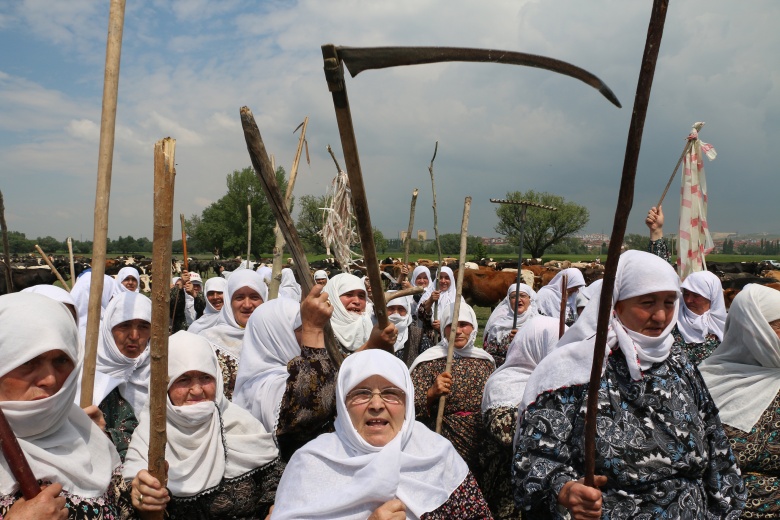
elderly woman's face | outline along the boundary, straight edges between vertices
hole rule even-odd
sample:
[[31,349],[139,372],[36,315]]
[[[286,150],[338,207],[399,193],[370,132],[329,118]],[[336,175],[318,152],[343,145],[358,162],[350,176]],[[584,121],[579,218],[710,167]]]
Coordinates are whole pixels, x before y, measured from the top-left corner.
[[517,297],[518,293],[513,291],[509,296],[510,308],[512,305],[516,305],[518,314],[523,314],[528,308],[530,304],[530,296],[521,290],[519,293],[519,298]]
[[381,376],[375,375],[366,379],[357,385],[346,396],[346,405],[354,428],[364,440],[373,446],[382,447],[389,443],[401,430],[405,417],[406,399],[405,392],[391,383]]
[[112,334],[115,342],[120,352],[128,358],[136,358],[141,355],[146,348],[151,335],[151,326],[149,322],[139,319],[134,319],[120,323],[112,328]]
[[130,291],[133,292],[138,288],[138,280],[134,277],[132,275],[128,276],[123,280],[122,280],[121,284]]
[[248,320],[255,309],[263,303],[263,299],[259,293],[253,289],[245,286],[238,289],[232,296],[231,305],[236,323],[241,327],[245,327]]
[[615,307],[618,316],[625,327],[630,330],[651,337],[659,337],[675,316],[675,304],[678,294],[674,291],[663,291],[638,296],[618,301]]
[[327,284],[328,279],[326,278],[318,278],[320,279],[315,279],[315,283],[323,286]]
[[415,286],[422,287],[427,287],[429,284],[429,280],[428,276],[424,273],[420,273],[415,280]]
[[683,299],[687,308],[697,315],[701,315],[710,310],[711,304],[710,300],[703,296],[687,289],[682,289],[682,293]]
[[[470,336],[474,329],[474,326],[470,323],[466,321],[460,321],[457,323],[456,336],[454,346],[458,349],[463,348],[468,342]],[[448,340],[449,338],[452,326],[451,324],[445,327],[445,336]]]
[[75,365],[69,356],[61,350],[50,350],[15,368],[0,378],[0,401],[31,401],[49,397],[57,393],[73,370]]
[[339,297],[342,304],[348,312],[361,313],[365,311],[366,305],[366,291],[358,289],[341,294]]
[[196,404],[205,401],[215,401],[216,383],[215,378],[208,374],[198,371],[189,371],[178,377],[169,388],[168,393],[169,398],[172,404],[176,406],[184,406]]
[[407,309],[402,305],[393,305],[391,304],[387,306],[387,312],[388,316],[391,315],[397,314],[403,317],[405,317],[408,313]]

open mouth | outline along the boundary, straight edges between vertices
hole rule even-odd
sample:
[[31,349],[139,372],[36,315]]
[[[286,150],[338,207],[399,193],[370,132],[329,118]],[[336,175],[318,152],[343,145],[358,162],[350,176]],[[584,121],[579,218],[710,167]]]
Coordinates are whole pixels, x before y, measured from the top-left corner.
[[366,421],[366,426],[370,428],[375,428],[377,429],[382,428],[389,424],[389,421],[382,419],[373,419]]

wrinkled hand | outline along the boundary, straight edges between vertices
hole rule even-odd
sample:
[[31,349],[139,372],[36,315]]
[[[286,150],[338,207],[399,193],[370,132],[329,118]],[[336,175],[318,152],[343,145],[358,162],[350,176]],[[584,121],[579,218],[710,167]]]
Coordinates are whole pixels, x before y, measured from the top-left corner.
[[62,486],[58,483],[55,483],[42,489],[40,493],[34,498],[28,501],[23,498],[18,499],[8,511],[4,518],[8,520],[36,520],[44,518],[46,519],[67,520],[68,516],[68,511],[65,497],[59,496],[62,490]]
[[444,372],[439,374],[428,391],[428,398],[433,399],[437,399],[443,395],[448,395],[451,393],[452,377],[449,372]]
[[[595,519],[601,518],[602,500],[602,493],[598,488],[594,488],[584,485],[584,478],[577,481],[571,481],[565,484],[558,496],[558,503],[566,508],[571,514],[572,520]],[[600,487],[606,484],[607,480],[606,476],[596,475],[594,479],[595,485]]]
[[435,331],[439,332],[440,330],[440,320],[433,320],[432,322],[432,326]]
[[181,274],[181,279],[184,284],[190,282],[191,276],[189,271],[183,270]]
[[663,236],[663,230],[664,218],[662,206],[657,207],[652,207],[649,211],[645,221],[650,233],[651,240],[657,240]]
[[398,331],[394,324],[390,323],[383,329],[381,329],[376,324],[372,330],[370,336],[364,347],[366,349],[379,349],[384,350],[390,353],[394,353],[394,345],[398,335]]
[[433,301],[438,301],[440,297],[441,292],[437,290],[434,290],[431,294],[430,300]]
[[405,520],[406,516],[405,512],[407,507],[398,499],[394,499],[385,503],[374,511],[368,519],[369,520]]
[[510,344],[512,340],[513,341],[518,331],[517,329],[512,329],[509,333],[509,338]]
[[324,339],[324,328],[333,313],[333,307],[329,299],[328,293],[323,291],[324,286],[315,284],[301,303],[301,309],[302,333],[301,340],[302,346],[314,348],[324,348],[325,344]]
[[91,405],[82,409],[89,417],[101,430],[105,432],[106,424],[104,416],[102,412],[96,405]]
[[407,289],[412,287],[411,283],[408,281],[404,280],[401,284],[402,289]]
[[191,281],[189,281],[184,284],[184,289],[186,293],[192,296],[196,296],[194,285]]
[[170,499],[167,489],[162,487],[161,483],[146,470],[140,470],[131,483],[131,496],[132,504],[137,510],[149,512],[154,511],[164,511]]

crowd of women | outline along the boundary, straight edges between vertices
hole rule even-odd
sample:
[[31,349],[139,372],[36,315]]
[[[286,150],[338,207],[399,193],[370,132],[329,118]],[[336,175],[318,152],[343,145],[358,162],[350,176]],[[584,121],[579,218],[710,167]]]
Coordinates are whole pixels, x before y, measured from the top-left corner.
[[[139,293],[133,272],[105,278],[93,404],[83,409],[79,407],[90,274],[83,275],[70,294],[51,285],[0,297],[0,405],[41,488],[36,498],[25,499],[7,458],[0,456],[0,519],[86,518],[147,518],[162,511],[167,518],[373,519],[602,518],[780,518],[780,440],[780,291],[748,284],[726,313],[719,281],[706,272],[691,274],[682,283],[664,256],[661,209],[653,208],[647,216],[652,252],[626,251],[619,259],[598,396],[595,487],[585,486],[585,416],[601,284],[586,287],[578,270],[566,270],[566,290],[556,281],[536,292],[525,284],[513,284],[486,324],[481,348],[474,343],[480,330],[474,310],[457,296],[452,270],[417,267],[402,286],[423,286],[422,294],[392,298],[388,293],[389,327],[378,328],[365,281],[355,275],[316,273],[314,289],[304,295],[290,273],[284,276],[279,298],[268,300],[268,272],[239,269],[226,278],[208,279],[202,292],[199,280],[187,277],[171,288],[185,325],[169,337],[166,474],[162,481],[147,471],[151,421],[149,407],[151,301]],[[325,347],[331,333],[344,359],[334,359]],[[447,366],[450,339],[454,358]],[[560,337],[560,321],[570,325]],[[433,432],[439,417],[442,434]]]

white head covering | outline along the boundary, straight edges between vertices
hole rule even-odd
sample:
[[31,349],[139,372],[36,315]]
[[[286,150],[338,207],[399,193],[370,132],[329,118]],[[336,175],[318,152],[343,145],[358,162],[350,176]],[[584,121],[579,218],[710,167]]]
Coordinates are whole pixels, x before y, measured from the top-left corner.
[[[77,312],[79,317],[79,337],[82,343],[85,341],[90,290],[91,286],[91,278],[92,272],[88,271],[79,276],[70,293],[76,305]],[[115,279],[108,275],[104,275],[104,279],[101,303],[101,318],[111,299],[117,291]]]
[[204,293],[206,297],[206,307],[203,315],[192,323],[187,329],[187,331],[196,334],[215,325],[219,317],[220,311],[215,308],[209,301],[207,296],[209,292],[219,292],[225,294],[227,287],[227,280],[221,277],[212,277],[207,280],[205,284]]
[[301,325],[300,304],[286,298],[278,298],[264,304],[253,313],[247,323],[233,398],[234,403],[246,409],[262,423],[266,430],[275,435],[281,403],[288,377],[287,364],[302,353],[293,331]]
[[436,345],[426,350],[415,359],[409,370],[411,373],[417,365],[424,362],[447,357],[448,349],[448,338],[445,332],[446,327],[454,322],[465,321],[472,324],[474,328],[468,340],[467,344],[463,347],[454,349],[454,357],[467,357],[487,360],[495,367],[495,362],[493,357],[482,349],[475,346],[474,342],[478,331],[478,322],[473,308],[461,300],[458,320],[453,320],[454,308],[454,304],[443,308],[440,320],[441,341]]
[[[322,435],[298,450],[289,461],[278,488],[272,519],[318,519],[365,520],[377,507],[396,497],[406,505],[408,518],[417,518],[443,504],[468,475],[468,468],[451,443],[414,420],[414,386],[403,362],[384,351],[368,350],[348,356],[339,370],[336,393],[336,432]],[[396,437],[383,447],[372,446],[361,437],[352,424],[345,401],[346,394],[367,378],[375,375],[381,376],[406,393],[405,422]]]
[[398,333],[396,341],[394,345],[394,351],[396,352],[403,349],[408,338],[409,331],[408,328],[414,320],[411,310],[412,297],[407,296],[396,298],[387,302],[387,306],[403,306],[406,310],[406,315],[402,316],[397,313],[388,316],[388,320],[396,326]]
[[272,268],[265,265],[260,265],[262,266],[257,267],[256,272],[260,275],[263,280],[267,285],[271,281],[273,270],[272,272]]
[[[70,305],[76,308],[76,304],[69,292],[57,286],[45,284],[38,284],[24,289],[20,292],[40,294],[58,302],[68,305]],[[76,323],[78,323],[78,312],[77,310]]]
[[115,281],[116,287],[118,292],[130,292],[122,283],[126,278],[131,277],[135,278],[137,283],[136,289],[132,292],[140,292],[140,280],[138,270],[133,267],[127,266],[120,270],[116,277]]
[[412,286],[417,286],[416,281],[420,274],[424,274],[427,278],[429,282],[428,284],[429,286],[433,283],[431,277],[430,269],[427,266],[419,265],[414,268],[410,281]]
[[349,273],[340,273],[330,279],[323,290],[328,294],[333,308],[333,313],[330,321],[336,337],[342,347],[350,351],[354,351],[360,347],[368,340],[372,327],[372,323],[368,313],[358,314],[347,311],[340,299],[340,295],[355,290],[365,290],[365,285],[361,279]]
[[[507,295],[499,304],[492,313],[486,325],[483,339],[487,340],[492,337],[501,342],[511,332],[514,321],[514,310],[509,299],[510,295],[514,293],[518,287],[516,283],[512,283],[507,289]],[[524,312],[518,315],[517,320],[517,328],[519,329],[525,325],[528,321],[539,315],[536,304],[537,294],[531,287],[523,283],[519,283],[519,292],[525,293],[530,297],[530,301],[529,305]]]
[[589,285],[579,290],[576,296],[576,308],[584,307],[595,297],[597,300],[601,291],[601,287],[603,283],[603,279],[599,279],[594,281]]
[[[567,277],[567,290],[584,286],[585,284],[584,278],[580,270],[576,268],[568,268],[560,271],[554,277],[547,285],[541,288],[538,292],[537,304],[539,309],[544,315],[552,317],[559,317],[562,296],[561,287],[561,279],[565,274]],[[568,315],[576,315],[576,294],[567,297],[567,311]]]
[[[439,278],[443,273],[450,279],[450,285],[447,291],[441,291],[438,302],[438,307],[440,310],[449,306],[454,303],[456,294],[456,281],[451,268],[447,266],[441,266],[439,273]],[[435,289],[436,285],[435,283],[430,283],[420,300],[419,304],[421,305],[429,299]],[[461,304],[465,303],[464,299]]]
[[283,268],[281,272],[281,280],[279,290],[279,296],[294,300],[299,303],[301,302],[301,294],[302,296],[301,286],[296,281],[293,271],[289,268]]
[[314,278],[315,282],[318,280],[323,279],[328,280],[328,275],[326,271],[322,270],[316,270],[314,274]]
[[[664,331],[657,337],[649,337],[625,328],[614,310],[615,303],[636,296],[658,292],[673,291],[679,296],[679,278],[672,267],[664,260],[655,255],[637,250],[629,250],[622,254],[618,264],[612,300],[612,311],[606,347],[608,353],[619,348],[625,356],[629,371],[633,380],[640,380],[642,376],[641,370],[646,370],[655,363],[662,362],[667,358],[674,340],[671,332],[677,321],[677,309],[679,298],[675,301],[674,316]],[[561,339],[553,352],[543,359],[528,381],[523,398],[519,407],[521,412],[543,392],[569,386],[584,384],[589,381],[594,351],[598,298],[594,298],[591,304],[587,305],[582,316]],[[566,343],[567,338],[584,338],[583,340]],[[602,373],[608,362],[605,355]],[[595,316],[591,320],[586,314]]]
[[717,406],[722,422],[749,433],[780,390],[780,339],[768,323],[780,319],[780,292],[757,284],[747,284],[735,298],[730,308],[726,322],[723,341],[711,356],[702,362],[698,367]]
[[[120,464],[119,456],[110,440],[74,402],[75,393],[79,385],[82,355],[77,330],[71,314],[64,305],[39,294],[17,293],[0,296],[0,377],[43,353],[53,350],[62,350],[73,362],[75,367],[58,392],[47,398],[35,401],[0,401],[0,407],[14,432],[36,478],[60,483],[68,493],[85,498],[98,498],[107,492],[113,472]],[[4,457],[0,457],[0,495],[10,495],[18,491],[18,485]]]
[[[167,398],[167,432],[166,459],[169,463],[167,486],[174,496],[187,497],[217,486],[225,478],[236,478],[271,462],[278,457],[278,451],[271,437],[259,422],[245,410],[231,403],[224,397],[222,374],[215,354],[205,338],[180,330],[169,338],[168,389],[182,375],[191,371],[198,371],[213,376],[216,384],[215,400],[175,407]],[[131,481],[140,470],[147,468],[150,430],[150,413],[148,405],[141,414],[130,444],[123,469],[123,478]]]
[[538,364],[554,347],[558,340],[559,324],[558,319],[543,316],[539,316],[525,325],[514,337],[508,348],[506,362],[490,376],[485,386],[482,403],[482,410],[483,414],[490,409],[502,407],[507,408],[516,408],[522,398],[526,384],[531,374]]
[[240,351],[245,329],[239,326],[235,319],[232,307],[232,299],[235,292],[244,287],[248,287],[254,290],[259,294],[264,302],[268,301],[268,290],[265,283],[257,272],[249,269],[236,269],[227,281],[227,290],[224,296],[224,304],[220,312],[216,324],[210,328],[202,330],[199,334],[209,340],[214,347],[238,360],[240,356]]
[[685,304],[684,298],[681,300],[678,321],[678,328],[686,343],[701,343],[705,341],[708,333],[715,334],[721,341],[723,337],[723,332],[727,316],[722,285],[719,278],[715,274],[708,271],[700,271],[689,274],[681,285],[681,289],[686,289],[710,300],[710,309],[700,315],[693,313]]
[[112,330],[115,326],[126,321],[138,319],[151,323],[151,300],[145,296],[134,292],[123,292],[112,299],[104,314],[104,318],[101,324],[97,356],[97,370],[120,381],[119,388],[120,393],[131,406],[136,414],[140,413],[148,397],[148,389],[150,377],[150,354],[148,346],[137,358],[130,358],[121,353],[113,337]]

